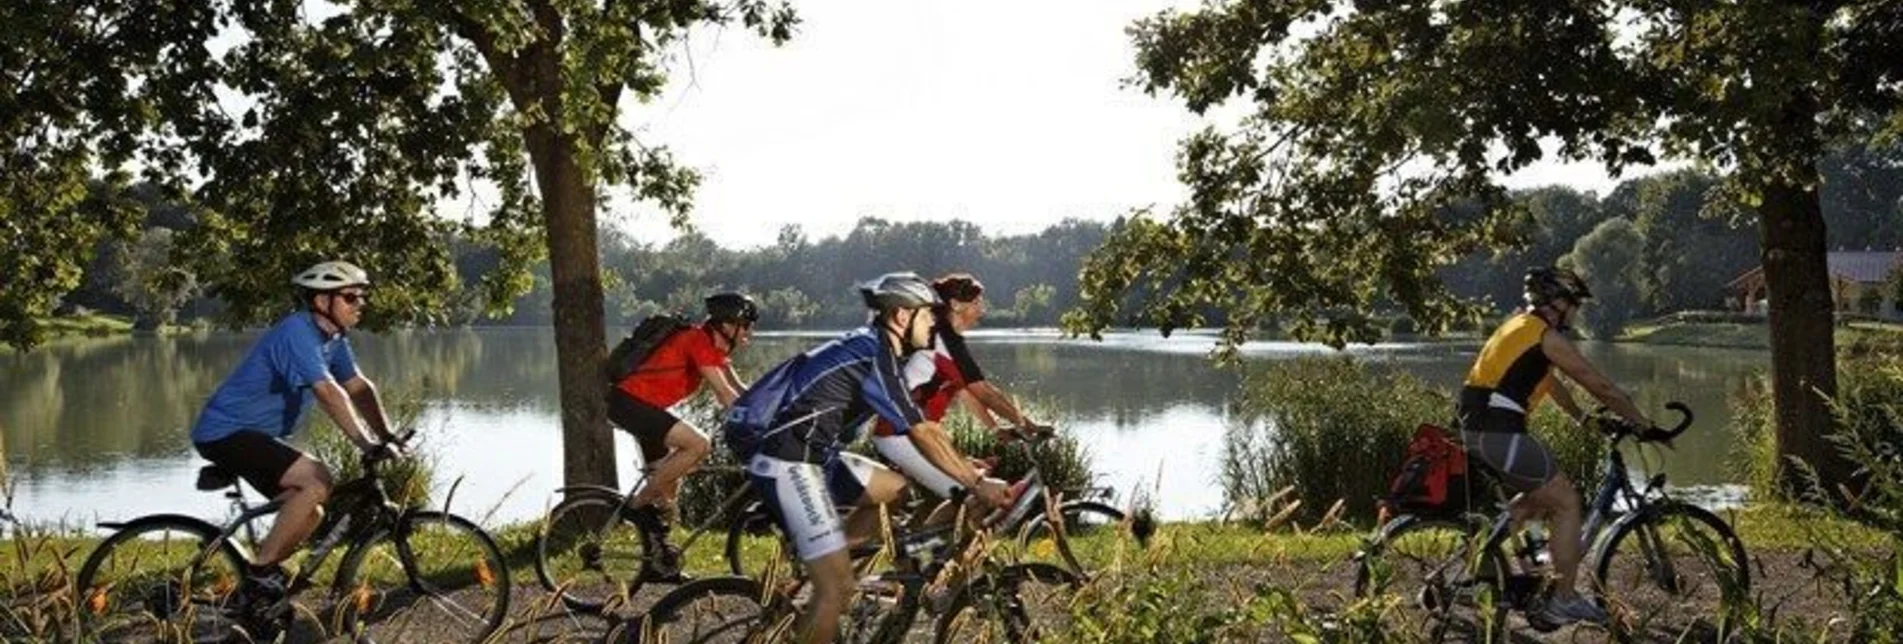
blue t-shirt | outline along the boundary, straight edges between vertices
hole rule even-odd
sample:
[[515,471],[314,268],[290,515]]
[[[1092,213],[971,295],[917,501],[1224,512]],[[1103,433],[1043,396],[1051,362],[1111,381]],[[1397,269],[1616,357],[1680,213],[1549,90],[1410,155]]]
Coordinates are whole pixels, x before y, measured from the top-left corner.
[[284,318],[261,337],[230,376],[218,387],[199,416],[191,434],[193,443],[207,443],[227,437],[239,431],[254,431],[277,437],[290,436],[315,399],[312,386],[327,380],[341,384],[357,377],[357,368],[348,340],[341,336],[326,339],[311,312],[298,312]]
[[858,430],[874,414],[889,422],[900,435],[924,420],[902,380],[902,355],[894,353],[877,330],[868,327],[856,330],[791,359],[762,375],[735,403],[725,426],[729,446],[743,462],[757,452],[792,461],[824,462],[858,437]]

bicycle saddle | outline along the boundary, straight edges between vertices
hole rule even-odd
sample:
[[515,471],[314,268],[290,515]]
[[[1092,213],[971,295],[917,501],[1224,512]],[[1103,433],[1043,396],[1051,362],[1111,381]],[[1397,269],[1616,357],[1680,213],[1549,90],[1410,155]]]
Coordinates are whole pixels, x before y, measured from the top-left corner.
[[235,474],[217,465],[205,465],[199,470],[195,488],[202,491],[217,491],[234,486],[237,482]]

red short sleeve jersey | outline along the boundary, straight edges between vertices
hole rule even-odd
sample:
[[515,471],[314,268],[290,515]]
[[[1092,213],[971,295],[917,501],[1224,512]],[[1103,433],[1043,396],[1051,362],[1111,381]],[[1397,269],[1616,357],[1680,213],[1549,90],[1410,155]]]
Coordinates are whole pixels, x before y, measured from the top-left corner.
[[729,356],[715,347],[711,333],[701,325],[693,325],[662,342],[633,374],[618,383],[617,388],[650,405],[664,409],[673,406],[694,393],[704,381],[700,369],[704,367],[723,367],[729,364]]

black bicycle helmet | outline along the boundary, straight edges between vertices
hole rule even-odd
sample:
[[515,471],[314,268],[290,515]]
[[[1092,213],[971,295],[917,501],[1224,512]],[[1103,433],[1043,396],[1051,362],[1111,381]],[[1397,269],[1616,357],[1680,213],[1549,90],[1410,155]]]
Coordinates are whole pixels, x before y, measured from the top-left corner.
[[754,299],[744,293],[734,292],[722,292],[707,297],[704,301],[708,319],[714,322],[740,322],[751,325],[757,322],[759,315],[758,307]]
[[926,307],[940,303],[939,297],[928,282],[913,272],[893,272],[860,284],[858,289],[867,308],[883,312],[904,309]]
[[1576,304],[1593,297],[1589,288],[1581,277],[1575,272],[1569,269],[1553,267],[1540,267],[1527,270],[1524,280],[1524,293],[1526,301],[1531,305],[1538,306],[1549,304],[1559,299],[1570,299]]

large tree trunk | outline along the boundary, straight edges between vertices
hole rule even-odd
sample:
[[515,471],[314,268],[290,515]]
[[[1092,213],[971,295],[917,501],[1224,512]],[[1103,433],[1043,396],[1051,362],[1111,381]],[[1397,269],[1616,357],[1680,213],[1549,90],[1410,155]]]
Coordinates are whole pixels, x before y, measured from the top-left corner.
[[1834,426],[1827,400],[1836,394],[1833,305],[1826,256],[1826,228],[1814,182],[1807,186],[1788,181],[1767,187],[1759,210],[1764,276],[1768,289],[1773,372],[1772,379],[1777,428],[1778,481],[1785,490],[1799,493],[1802,482],[1789,465],[1792,456],[1815,467],[1828,491],[1849,480],[1852,469],[1827,438]]
[[601,363],[604,357],[603,292],[600,276],[594,190],[576,162],[575,144],[548,124],[538,124],[527,131],[527,143],[542,198],[553,291],[553,320],[558,363],[563,443],[564,483],[618,486],[614,443],[606,417]]

